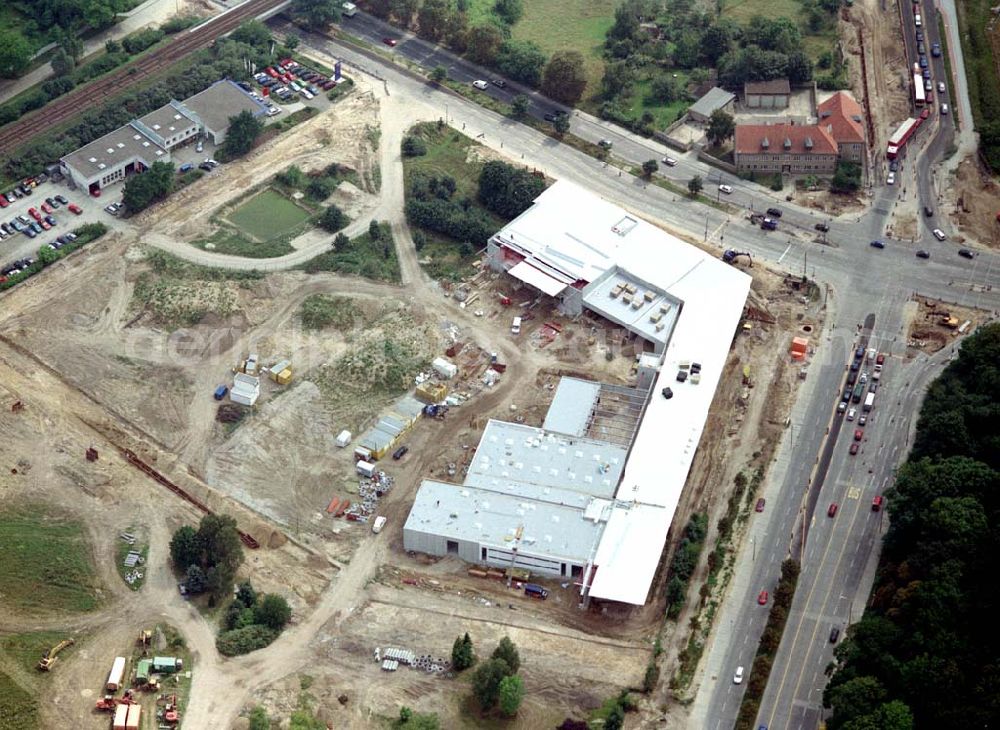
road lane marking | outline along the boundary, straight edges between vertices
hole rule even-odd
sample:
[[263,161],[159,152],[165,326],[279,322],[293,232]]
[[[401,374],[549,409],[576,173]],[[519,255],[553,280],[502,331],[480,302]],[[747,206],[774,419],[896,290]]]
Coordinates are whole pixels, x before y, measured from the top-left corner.
[[780,264],[786,255],[789,251],[791,249],[792,245],[790,242],[784,251],[779,257],[776,263]]

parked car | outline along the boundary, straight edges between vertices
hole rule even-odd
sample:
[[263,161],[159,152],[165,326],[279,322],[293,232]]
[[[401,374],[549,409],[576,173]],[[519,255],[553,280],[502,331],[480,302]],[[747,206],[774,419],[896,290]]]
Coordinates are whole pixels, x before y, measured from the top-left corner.
[[759,605],[766,605],[768,600],[769,595],[767,590],[763,590],[759,593],[757,601]]
[[975,255],[974,252],[969,249],[963,249],[958,249],[958,255],[965,258],[969,259],[973,259]]
[[45,223],[47,223],[51,226],[57,225],[57,220],[52,215],[48,215],[42,220],[43,228]]
[[815,230],[819,231],[824,233],[829,231],[829,225],[825,223],[818,223],[814,225]]
[[767,214],[772,217],[776,218],[780,218],[783,214],[782,210],[774,207],[772,207],[767,209]]
[[884,249],[885,245],[883,241],[879,240],[874,240],[870,242],[870,247],[880,249]]
[[40,212],[34,207],[30,207],[27,212],[33,218],[37,221],[41,220],[42,216]]
[[919,258],[925,259],[929,259],[930,258],[930,254],[928,251],[924,250],[918,250],[915,255]]
[[765,507],[765,502],[766,504],[765,498],[761,497],[756,501],[755,511],[759,513],[763,512]]
[[398,460],[402,458],[408,451],[408,446],[404,445],[398,448],[393,452],[392,457],[394,460]]
[[721,184],[717,187],[722,193],[729,194],[733,193],[733,187],[727,184]]
[[828,517],[832,518],[836,515],[838,508],[838,503],[831,503],[828,509]]

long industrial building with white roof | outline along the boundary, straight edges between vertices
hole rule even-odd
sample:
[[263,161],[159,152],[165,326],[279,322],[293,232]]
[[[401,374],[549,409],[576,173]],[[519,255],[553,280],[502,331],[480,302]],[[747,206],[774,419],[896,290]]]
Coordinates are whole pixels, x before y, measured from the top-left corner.
[[487,566],[525,568],[539,575],[572,579],[583,597],[640,605],[645,604],[752,282],[745,273],[571,183],[559,181],[542,193],[529,209],[493,236],[487,248],[488,265],[553,298],[561,312],[573,318],[588,310],[623,327],[648,343],[650,350],[640,356],[637,384],[633,389],[563,377],[541,428],[497,421],[488,423],[462,486],[424,480],[403,530],[406,550],[456,557]]

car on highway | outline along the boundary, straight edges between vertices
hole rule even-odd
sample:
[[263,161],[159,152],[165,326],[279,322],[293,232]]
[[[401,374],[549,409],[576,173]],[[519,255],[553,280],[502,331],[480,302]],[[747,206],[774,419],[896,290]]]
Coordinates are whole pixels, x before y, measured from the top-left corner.
[[900,163],[898,158],[890,161],[889,168],[890,171],[894,172],[898,171]]
[[829,231],[829,225],[825,223],[818,223],[814,225],[814,229],[824,233]]
[[781,218],[783,213],[782,210],[774,207],[772,207],[767,209],[767,214],[775,218]]
[[885,245],[883,241],[879,240],[874,240],[870,242],[870,247],[880,249],[884,249]]
[[733,191],[733,187],[727,184],[720,184],[718,187],[719,191],[726,194],[731,194]]
[[867,414],[863,413],[862,413],[859,418],[858,420],[858,424],[864,427],[867,423]]
[[847,405],[846,406],[846,401],[843,401],[838,404],[838,406],[837,410],[838,414],[842,414],[846,411]]
[[937,57],[941,57],[941,47],[939,43],[936,42],[931,44],[931,52],[932,56]]
[[744,676],[744,666],[738,666],[734,674],[733,680],[734,684],[741,684],[743,680]]
[[943,81],[939,81],[937,85],[937,89],[940,94],[941,94],[945,93],[946,89],[945,83]]
[[842,395],[842,402],[849,402],[852,392],[852,388],[848,386]]
[[873,393],[877,391],[879,383],[877,380],[874,380],[870,383],[869,388],[869,392]]
[[883,501],[883,497],[880,495],[878,495],[873,498],[872,505],[872,511],[880,511],[882,507]]
[[769,595],[767,590],[761,590],[761,592],[759,593],[757,601],[759,605],[766,605],[768,600]]
[[495,86],[502,89],[506,88],[507,84],[505,80],[500,78],[491,79],[491,83]]
[[853,364],[851,369],[848,375],[847,380],[847,384],[852,386],[856,383],[858,374],[858,368],[857,364]]
[[667,156],[662,159],[662,163],[670,167],[676,166],[678,161],[674,158]]
[[918,54],[922,55],[926,53],[926,49],[924,43],[922,42],[918,42],[917,45]]
[[916,41],[921,42],[924,40],[923,32],[918,29],[915,31],[915,35]]
[[838,503],[830,503],[827,514],[831,518],[835,517],[838,509]]
[[606,151],[612,149],[613,145],[613,141],[609,139],[600,139],[598,143],[599,147]]
[[545,121],[549,122],[553,122],[557,121],[561,117],[567,116],[564,112],[560,111],[552,111],[544,114],[543,117]]
[[854,441],[861,441],[863,438],[863,430],[861,429],[856,429],[854,433]]
[[927,251],[922,249],[917,251],[915,255],[919,258],[925,259],[929,259],[931,254]]
[[395,47],[399,41],[397,39],[389,37],[382,38],[382,43],[390,47]]
[[766,500],[762,497],[757,500],[755,508],[755,512],[760,513],[764,511]]
[[857,414],[857,410],[854,408],[850,408],[847,415],[847,420],[850,421],[854,421]]
[[895,173],[891,171],[887,174],[886,180],[886,184],[889,185],[894,185],[895,181]]
[[922,69],[927,69],[929,64],[926,55],[919,55],[919,64]]
[[962,248],[958,250],[958,255],[968,259],[973,259],[975,254],[971,250]]
[[479,79],[481,80],[476,80],[472,82],[473,86],[478,89],[483,90],[487,89],[489,85],[487,81]]
[[[931,72],[929,68],[924,68],[921,73],[923,79],[930,79],[931,77]],[[925,109],[925,112],[929,111]]]
[[835,644],[839,638],[840,629],[837,627],[833,627],[829,635],[829,643]]
[[852,442],[850,447],[849,452],[852,456],[857,454],[859,450],[859,444],[856,442]]

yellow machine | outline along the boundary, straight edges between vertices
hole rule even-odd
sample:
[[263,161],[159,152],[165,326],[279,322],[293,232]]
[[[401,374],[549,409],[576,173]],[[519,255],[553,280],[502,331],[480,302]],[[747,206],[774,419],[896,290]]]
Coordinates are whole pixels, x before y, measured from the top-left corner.
[[55,662],[59,652],[75,643],[74,639],[67,639],[62,641],[50,649],[40,660],[38,664],[38,670],[48,671]]

